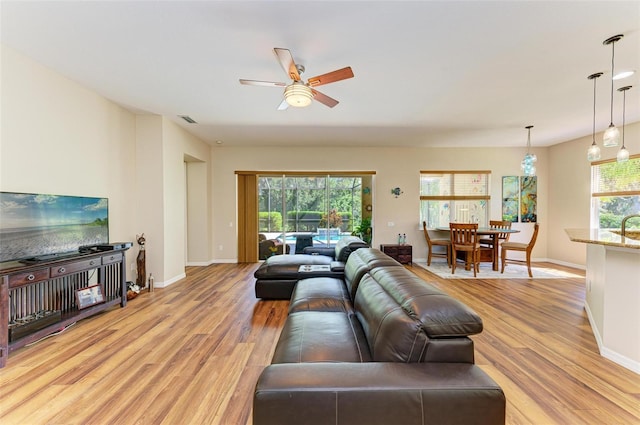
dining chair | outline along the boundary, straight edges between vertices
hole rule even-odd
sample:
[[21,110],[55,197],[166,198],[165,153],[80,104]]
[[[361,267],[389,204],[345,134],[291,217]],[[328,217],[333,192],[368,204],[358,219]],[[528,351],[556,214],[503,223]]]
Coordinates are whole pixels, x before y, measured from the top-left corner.
[[[448,239],[431,239],[428,233],[426,221],[423,221],[423,229],[426,242],[427,242],[428,250],[427,266],[430,266],[433,255],[434,256],[446,257],[448,266],[451,267],[451,241]],[[445,253],[437,252],[433,252],[433,246],[441,246],[445,247]]]
[[466,252],[466,265],[472,265],[475,278],[479,270],[480,256],[480,245],[477,236],[478,223],[450,223],[450,228],[452,255],[451,267],[452,269],[452,274],[455,274],[458,251]]
[[[490,220],[489,227],[493,229],[511,229],[512,225],[511,221],[494,220]],[[504,233],[500,233],[496,236],[495,240],[497,240],[499,244],[503,242],[508,242],[511,233],[506,232]],[[489,237],[490,238],[480,238],[479,243],[485,246],[493,247],[493,243],[494,239]]]
[[501,269],[501,273],[504,273],[505,265],[507,261],[514,263],[522,263],[522,260],[508,259],[506,257],[508,251],[518,251],[526,253],[526,263],[528,271],[529,277],[533,277],[531,270],[531,253],[536,241],[539,229],[539,224],[535,222],[533,233],[531,239],[528,243],[510,242],[505,242],[501,244],[502,251],[501,256],[501,260],[502,264]]
[[[508,241],[511,234],[512,233],[507,232],[501,233],[494,236],[494,238],[490,237],[481,237],[479,241],[482,247],[488,247],[492,249],[494,248],[494,239],[498,245],[498,249],[493,251],[495,256],[496,254],[496,258],[500,258],[500,254],[499,252],[501,244]],[[512,223],[511,221],[495,220],[490,220],[489,227],[495,229],[511,229]]]

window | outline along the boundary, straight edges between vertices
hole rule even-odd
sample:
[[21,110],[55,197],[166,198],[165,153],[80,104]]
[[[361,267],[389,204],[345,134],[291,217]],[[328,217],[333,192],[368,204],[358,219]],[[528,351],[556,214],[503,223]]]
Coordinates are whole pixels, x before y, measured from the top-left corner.
[[428,228],[448,227],[450,222],[471,223],[477,223],[481,226],[487,226],[489,214],[488,208],[490,197],[489,193],[490,181],[490,171],[420,171],[420,223],[425,220]]
[[365,200],[364,188],[371,186],[372,176],[356,172],[340,174],[320,174],[299,172],[276,175],[258,175],[258,215],[259,223],[258,230],[270,239],[275,238],[292,243],[296,240],[296,236],[304,233],[312,235],[314,245],[333,246],[341,238],[354,232],[365,218],[371,218],[371,212],[364,208]]
[[[640,212],[640,155],[633,155],[628,161],[620,163],[612,160],[593,162],[591,169],[591,192],[592,196],[591,209],[591,227],[605,229],[620,229],[622,219],[627,215]],[[640,220],[629,220],[627,228],[640,228]]]

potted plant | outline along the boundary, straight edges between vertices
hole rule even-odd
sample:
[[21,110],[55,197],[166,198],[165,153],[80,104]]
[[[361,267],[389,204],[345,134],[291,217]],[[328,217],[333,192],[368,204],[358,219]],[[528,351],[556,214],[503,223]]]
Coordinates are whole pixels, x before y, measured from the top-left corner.
[[363,217],[360,223],[354,230],[353,235],[360,237],[363,241],[370,245],[371,243],[372,236],[371,217]]

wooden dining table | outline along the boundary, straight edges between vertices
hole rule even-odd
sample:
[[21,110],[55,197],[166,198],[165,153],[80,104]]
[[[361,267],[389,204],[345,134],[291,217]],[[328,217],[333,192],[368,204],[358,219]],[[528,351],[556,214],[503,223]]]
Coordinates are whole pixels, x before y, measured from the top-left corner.
[[[488,227],[479,227],[477,230],[477,235],[490,236],[493,242],[493,262],[492,267],[494,271],[498,271],[499,269],[498,254],[499,256],[499,244],[497,238],[500,233],[507,233],[511,234],[515,233],[519,233],[521,231],[514,229],[494,228]],[[437,227],[436,230],[450,232],[450,227]],[[455,258],[450,260],[455,261]]]

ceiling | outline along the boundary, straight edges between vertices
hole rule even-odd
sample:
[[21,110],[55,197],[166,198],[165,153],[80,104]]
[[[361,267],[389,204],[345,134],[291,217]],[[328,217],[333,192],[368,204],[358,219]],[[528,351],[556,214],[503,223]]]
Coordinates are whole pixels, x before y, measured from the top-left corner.
[[[586,76],[596,72],[605,72],[597,82],[597,131],[603,131],[610,122],[611,48],[601,42],[616,34],[625,35],[615,46],[615,70],[630,69],[640,71],[640,1],[495,1],[15,1],[1,1],[1,42],[137,113],[162,114],[213,145],[232,146],[402,146],[447,147],[525,146],[527,125],[534,125],[531,135],[532,146],[549,146],[592,133],[593,84]],[[305,66],[304,79],[351,65],[356,77],[320,87],[319,91],[340,101],[334,109],[315,102],[307,108],[276,109],[282,100],[282,88],[244,86],[238,83],[240,78],[290,83],[273,52],[274,47],[290,48],[297,63]],[[630,78],[615,82],[615,87],[634,85],[627,93],[626,123],[640,121],[640,77],[638,72]],[[614,122],[621,126],[622,94],[615,91]],[[187,124],[178,115],[190,115],[198,124]]]

